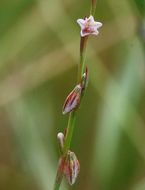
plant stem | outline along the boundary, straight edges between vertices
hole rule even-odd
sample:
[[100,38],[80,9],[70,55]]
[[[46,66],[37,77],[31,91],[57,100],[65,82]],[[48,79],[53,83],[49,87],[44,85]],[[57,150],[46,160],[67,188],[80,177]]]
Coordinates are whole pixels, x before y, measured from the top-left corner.
[[[59,160],[57,172],[54,186],[54,190],[59,190],[59,188],[63,178],[63,169],[65,161],[65,158],[62,156]],[[62,163],[63,161],[63,165]]]
[[94,16],[96,7],[96,0],[91,0],[91,4],[90,15]]
[[80,64],[78,64],[78,74],[77,83],[79,83],[83,74],[84,70],[84,64],[85,60],[86,48],[88,37],[89,36],[84,36],[86,37],[81,37],[80,42]]
[[57,175],[55,180],[54,189],[55,190],[59,190],[60,186],[63,176],[63,172],[61,170],[61,173],[58,169],[57,172],[58,170]]
[[[59,161],[58,170],[57,168],[57,173],[54,186],[54,190],[59,190],[61,182],[62,182],[63,176],[63,168],[67,157],[67,153],[70,148],[72,138],[74,129],[75,127],[76,116],[76,112],[74,109],[69,115],[69,117],[68,122],[66,135],[64,145],[63,152],[61,157]],[[84,36],[86,37],[81,37],[80,42],[80,63],[78,65],[78,71],[77,82],[78,84],[81,80],[82,76],[84,72],[84,67],[86,51],[86,47],[88,39],[88,36]],[[91,7],[90,14],[94,15],[96,6],[96,0],[91,0]],[[63,164],[61,163],[62,161],[63,163]]]
[[[74,128],[75,126],[76,116],[76,112],[74,111],[70,113],[69,116],[68,124],[67,129],[66,137],[64,145],[63,154],[61,158],[60,159],[65,163],[67,155],[67,153],[70,147],[72,137]],[[60,165],[61,160],[58,165],[57,173],[54,186],[54,190],[59,190],[60,185],[63,177],[63,168],[64,164],[63,163],[63,167],[61,163]],[[60,167],[61,164],[62,167]]]
[[67,155],[66,154],[70,147],[72,137],[75,125],[76,117],[76,112],[74,111],[70,113],[69,116],[67,130],[65,141],[64,145],[63,154],[63,155]]
[[[65,163],[67,155],[67,153],[70,148],[72,138],[74,129],[75,127],[76,116],[76,112],[75,110],[73,111],[69,114],[69,117],[68,122],[66,135],[64,145],[63,151],[63,155],[61,157],[61,161],[62,159],[64,163]],[[80,44],[80,63],[78,67],[78,77],[77,82],[79,83],[81,79],[82,75],[84,71],[85,54],[86,46],[87,41],[88,37],[81,37]],[[59,166],[58,165],[57,173],[54,186],[54,190],[59,190],[60,185],[63,178],[63,168]],[[60,166],[60,163],[59,164]]]

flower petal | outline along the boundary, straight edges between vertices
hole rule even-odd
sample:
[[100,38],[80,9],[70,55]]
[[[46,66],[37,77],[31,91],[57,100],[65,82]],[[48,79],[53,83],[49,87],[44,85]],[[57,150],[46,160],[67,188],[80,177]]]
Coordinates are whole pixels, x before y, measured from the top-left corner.
[[85,27],[85,22],[87,22],[83,19],[78,19],[77,22],[80,26],[81,28],[84,27]]
[[86,37],[84,36],[90,35],[90,33],[84,32],[83,31],[82,29],[80,33],[82,37]]
[[98,35],[99,33],[99,31],[97,29],[96,31],[91,34],[94,35]]
[[94,19],[94,18],[91,14],[90,17],[88,19],[89,21],[94,22],[95,22]]
[[102,27],[103,24],[100,22],[94,22],[94,26],[96,26],[98,28]]

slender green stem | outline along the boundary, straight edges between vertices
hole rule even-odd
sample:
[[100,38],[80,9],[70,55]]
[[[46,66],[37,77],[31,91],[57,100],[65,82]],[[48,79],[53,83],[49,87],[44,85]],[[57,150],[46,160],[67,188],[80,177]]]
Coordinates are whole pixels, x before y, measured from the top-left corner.
[[94,16],[96,7],[96,0],[91,0],[91,4],[90,15]]
[[[63,153],[62,158],[64,162],[65,162],[67,155],[67,153],[70,148],[72,138],[74,129],[75,127],[76,115],[76,111],[72,111],[69,115],[67,130],[67,131],[64,144]],[[84,69],[84,66],[86,45],[88,37],[81,37],[80,48],[80,63],[78,69],[78,81],[76,82],[80,82]],[[57,173],[54,186],[54,190],[59,190],[60,185],[63,178],[63,168],[59,169],[61,168],[58,166]]]
[[63,151],[63,155],[67,155],[66,154],[70,147],[72,137],[75,125],[76,117],[76,112],[74,111],[70,113],[68,123],[66,137]]
[[88,37],[89,36],[84,36],[86,37],[81,37],[80,42],[80,63],[78,65],[78,74],[77,83],[79,83],[83,74],[84,70],[84,65],[86,52],[86,48]]
[[[72,138],[74,129],[75,127],[76,115],[76,111],[72,111],[69,115],[67,130],[67,131],[64,144],[63,152],[61,157],[59,163],[57,171],[57,173],[54,186],[54,190],[59,190],[61,182],[62,182],[63,176],[63,168],[67,157],[67,153],[70,148]],[[81,80],[82,76],[84,72],[84,67],[86,51],[86,45],[88,40],[88,36],[84,36],[86,37],[81,37],[80,42],[80,63],[78,65],[78,71],[77,82],[78,84]],[[96,6],[96,0],[91,0],[91,7],[90,14],[94,15]],[[64,164],[60,164],[61,160],[63,163]]]
[[61,177],[62,176],[60,180],[59,181],[55,180],[54,188],[55,190],[59,190],[61,182],[63,177],[63,173],[61,173]]
[[[61,160],[63,160],[64,164],[67,156],[67,153],[70,147],[72,137],[74,128],[75,126],[76,116],[76,112],[74,111],[69,114],[69,118],[68,123],[66,136],[64,145],[63,154],[61,158]],[[58,165],[57,173],[54,186],[54,190],[59,190],[60,185],[63,178],[63,167],[64,166],[60,167],[60,161],[59,163],[59,167]]]
[[59,190],[61,182],[63,178],[63,172],[58,170],[57,175],[55,180],[54,189],[55,190]]
[[63,172],[64,164],[66,159],[67,158],[62,155],[60,159],[59,160],[57,172],[54,186],[54,190],[59,190],[61,182],[62,182],[63,176]]

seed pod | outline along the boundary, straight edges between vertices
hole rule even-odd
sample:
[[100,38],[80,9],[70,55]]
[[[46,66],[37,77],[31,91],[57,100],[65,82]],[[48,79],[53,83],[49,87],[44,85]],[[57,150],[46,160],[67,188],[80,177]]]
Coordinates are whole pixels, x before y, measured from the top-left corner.
[[65,101],[63,106],[63,110],[62,112],[63,114],[70,113],[70,112],[78,107],[80,103],[81,94],[82,88],[80,84],[76,85],[72,92],[68,95]]
[[70,185],[73,185],[75,183],[80,170],[80,165],[78,160],[74,152],[68,151],[67,160],[66,159],[63,171],[64,175],[66,178],[66,179]]

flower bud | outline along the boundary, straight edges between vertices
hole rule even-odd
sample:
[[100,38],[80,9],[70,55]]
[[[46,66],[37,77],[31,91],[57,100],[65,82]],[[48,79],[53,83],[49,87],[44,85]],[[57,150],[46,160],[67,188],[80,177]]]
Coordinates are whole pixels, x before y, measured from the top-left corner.
[[80,84],[76,85],[72,92],[68,95],[65,101],[63,106],[63,110],[62,112],[63,114],[70,113],[70,112],[78,107],[80,103],[81,94],[82,88]]
[[63,171],[64,175],[66,178],[66,179],[70,185],[73,185],[75,183],[80,170],[80,165],[78,160],[74,152],[68,151],[67,158],[65,162],[65,163]]
[[64,134],[61,132],[60,131],[57,135],[57,139],[58,139],[61,150],[63,149],[64,143]]

